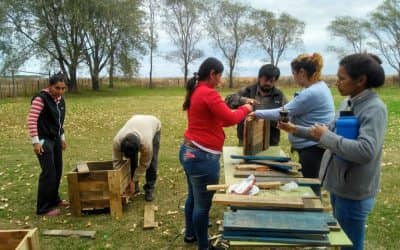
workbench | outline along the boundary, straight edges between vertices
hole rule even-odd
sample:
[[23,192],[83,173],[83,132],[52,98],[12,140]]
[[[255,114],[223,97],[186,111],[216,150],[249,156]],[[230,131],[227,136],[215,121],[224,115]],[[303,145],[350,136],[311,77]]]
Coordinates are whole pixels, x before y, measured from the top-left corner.
[[[225,178],[225,184],[231,184],[238,183],[244,179],[242,178],[238,178],[234,176],[235,166],[244,160],[238,159],[232,159],[230,155],[242,155],[243,149],[242,147],[234,146],[225,146],[223,149],[223,166]],[[284,248],[309,247],[302,244],[292,244],[284,243],[266,242],[244,241],[230,241],[230,248],[237,249],[241,249],[245,248],[250,249],[259,248],[280,247]],[[273,197],[302,197],[311,195],[315,195],[309,186],[299,186],[299,189],[288,192],[279,189],[263,190],[260,191],[262,196]],[[330,246],[338,249],[342,246],[351,246],[352,244],[350,240],[341,228],[339,231],[330,231],[328,235]],[[288,156],[277,146],[271,146],[266,150],[259,153],[256,155],[283,156]]]

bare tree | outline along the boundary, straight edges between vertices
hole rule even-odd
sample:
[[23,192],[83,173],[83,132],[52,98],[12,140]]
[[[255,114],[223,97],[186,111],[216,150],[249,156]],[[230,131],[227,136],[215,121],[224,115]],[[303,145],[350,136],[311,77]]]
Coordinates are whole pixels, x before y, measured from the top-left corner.
[[[336,46],[332,45],[328,46],[327,50],[337,53],[340,58],[347,54],[352,53],[360,53],[365,51],[366,49],[368,34],[367,29],[368,23],[364,20],[360,19],[349,16],[339,16],[332,21],[327,28],[332,37],[337,37],[341,39],[345,42],[345,45],[351,45],[349,46]],[[352,49],[347,49],[350,47]]]
[[229,88],[233,88],[233,73],[240,53],[240,49],[249,37],[248,26],[248,21],[250,13],[250,7],[242,4],[224,0],[222,1],[214,2],[210,1],[205,8],[206,17],[206,26],[210,36],[213,40],[216,48],[218,48],[222,53],[224,58],[228,61],[229,67]]
[[145,37],[144,41],[148,48],[149,54],[149,60],[150,64],[149,73],[149,88],[153,88],[153,82],[152,78],[153,72],[153,55],[157,48],[157,43],[158,35],[156,27],[156,16],[157,16],[159,12],[160,6],[157,0],[145,0],[144,3],[146,10],[147,13],[146,30],[144,35]]
[[390,66],[395,69],[398,74],[400,85],[400,0],[385,0],[376,10],[372,12],[370,16],[371,18],[369,26],[369,31],[372,36],[374,40],[371,44],[372,46],[380,51]]
[[301,37],[304,33],[305,23],[293,17],[286,13],[283,13],[277,18],[274,13],[264,10],[254,10],[251,15],[252,24],[249,29],[251,34],[252,40],[254,40],[259,47],[265,51],[269,58],[270,63],[277,66],[281,57],[287,49],[296,47],[303,42],[302,41]]
[[168,31],[168,34],[177,49],[171,52],[165,57],[169,60],[183,63],[184,82],[187,83],[188,69],[189,64],[197,59],[201,58],[203,54],[201,50],[195,48],[201,37],[200,27],[200,20],[199,9],[200,3],[192,0],[166,0],[165,10],[163,12],[164,24]]

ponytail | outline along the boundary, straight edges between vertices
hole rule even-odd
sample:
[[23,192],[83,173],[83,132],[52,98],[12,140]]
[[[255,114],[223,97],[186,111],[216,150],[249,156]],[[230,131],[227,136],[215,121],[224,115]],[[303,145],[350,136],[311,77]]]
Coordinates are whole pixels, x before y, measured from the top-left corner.
[[188,109],[190,106],[190,100],[193,93],[197,85],[198,80],[198,76],[197,72],[195,72],[193,77],[188,80],[186,84],[186,94],[185,99],[183,105],[183,109],[184,111]]
[[321,80],[321,75],[323,64],[323,60],[322,56],[318,53],[314,53],[310,55],[308,54],[302,54],[300,55],[291,62],[291,68],[297,73],[300,69],[304,69],[307,75],[308,79],[312,82],[318,81]]

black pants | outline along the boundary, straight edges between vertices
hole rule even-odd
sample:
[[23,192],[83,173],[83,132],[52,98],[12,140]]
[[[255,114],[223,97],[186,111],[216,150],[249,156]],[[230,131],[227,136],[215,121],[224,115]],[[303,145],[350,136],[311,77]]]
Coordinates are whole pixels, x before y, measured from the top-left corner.
[[[154,189],[157,177],[158,156],[160,145],[160,131],[155,134],[155,135],[153,139],[153,153],[151,162],[149,167],[147,168],[145,176],[146,180],[146,184],[143,186],[144,190],[148,192],[152,192]],[[136,157],[130,157],[131,163],[131,176],[132,178],[135,172],[135,171],[138,166],[138,158],[136,153]]]
[[62,173],[62,154],[61,139],[59,138],[54,140],[49,139],[45,139],[43,146],[44,151],[42,155],[38,155],[38,159],[41,167],[41,172],[39,178],[38,192],[37,199],[37,214],[43,214],[48,212],[57,206],[61,200],[58,192],[60,184]]
[[[302,166],[302,173],[305,178],[318,178],[319,174],[320,165],[321,163],[322,157],[325,151],[326,150],[317,146],[313,146],[309,147],[300,149],[294,149],[298,152],[299,160]],[[312,186],[313,191],[318,195],[320,195],[320,187]]]

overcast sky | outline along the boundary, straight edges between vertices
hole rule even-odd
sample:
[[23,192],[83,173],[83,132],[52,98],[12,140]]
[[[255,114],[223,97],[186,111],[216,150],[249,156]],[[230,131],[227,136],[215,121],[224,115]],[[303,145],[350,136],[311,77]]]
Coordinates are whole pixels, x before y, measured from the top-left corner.
[[[323,69],[323,74],[336,74],[338,60],[337,55],[326,51],[327,45],[340,43],[340,40],[333,40],[326,31],[326,28],[333,19],[337,16],[349,15],[355,17],[365,18],[369,12],[373,10],[382,3],[382,0],[338,0],[334,1],[330,0],[242,0],[243,3],[247,3],[255,8],[268,10],[278,14],[286,12],[306,23],[305,31],[302,37],[304,44],[302,48],[288,51],[284,57],[280,59],[279,66],[283,75],[290,75],[290,61],[300,53],[305,53],[320,52],[323,56],[325,65]],[[256,76],[260,66],[265,63],[264,53],[261,51],[250,53],[243,53],[239,59],[237,69],[235,73],[236,76],[248,76],[252,77]],[[182,76],[181,65],[173,62],[166,61],[161,57],[156,57],[153,74],[158,77]],[[174,49],[166,33],[161,33],[159,40],[159,54],[162,54],[170,50]],[[213,49],[211,41],[201,41],[200,46],[204,51],[206,57],[213,56],[223,59],[218,50]],[[149,70],[147,57],[142,58],[142,66],[140,71],[140,75],[146,77]],[[196,71],[203,58],[191,65],[190,72]],[[384,63],[385,71],[391,75],[395,72]],[[224,63],[227,69],[227,62]]]
[[[338,59],[337,55],[326,50],[327,45],[337,45],[343,42],[339,39],[334,39],[327,33],[326,28],[335,17],[347,15],[360,18],[366,18],[368,14],[384,1],[382,0],[338,0],[334,1],[330,0],[238,0],[257,9],[264,9],[278,14],[286,12],[304,22],[305,22],[305,31],[302,37],[303,41],[303,46],[295,50],[288,50],[280,60],[279,67],[283,75],[291,75],[290,64],[291,60],[301,53],[310,53],[317,52],[321,53],[324,59],[323,75],[332,75],[336,74]],[[163,27],[159,27],[160,30],[157,54],[154,59],[153,77],[182,77],[182,64],[165,60],[161,55],[165,55],[167,52],[175,49]],[[256,76],[261,65],[266,63],[265,53],[261,50],[257,51],[244,49],[239,59],[235,72],[235,76],[252,77]],[[214,49],[211,40],[201,40],[198,47],[204,51],[205,57],[198,60],[190,65],[190,75],[198,69],[199,65],[206,57],[213,56],[223,60],[223,58],[218,50]],[[149,64],[148,55],[140,59],[141,67],[139,73],[141,77],[148,77],[149,73]],[[38,62],[35,60],[31,60],[24,68],[31,71],[38,71]],[[390,68],[383,58],[385,70],[386,74],[395,74],[394,70]],[[80,77],[89,76],[88,71],[86,69],[77,71]],[[228,64],[223,61],[226,69],[228,68]],[[108,72],[104,71],[102,75],[106,76]]]

